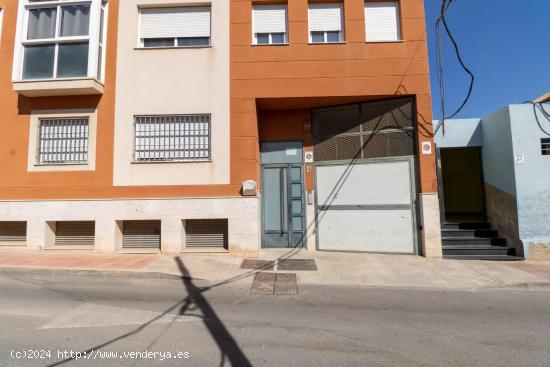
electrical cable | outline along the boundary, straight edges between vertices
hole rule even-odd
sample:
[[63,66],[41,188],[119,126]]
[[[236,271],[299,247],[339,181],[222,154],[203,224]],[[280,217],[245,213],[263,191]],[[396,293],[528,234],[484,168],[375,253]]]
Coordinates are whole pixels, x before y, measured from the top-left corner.
[[550,112],[549,112],[544,108],[544,104],[540,102],[528,101],[526,101],[522,104],[531,104],[533,107],[533,111],[535,118],[537,124],[539,128],[545,135],[550,136],[550,131],[548,131],[544,128],[539,120],[537,113],[537,109],[541,112],[542,116],[549,122],[550,122]]
[[[475,80],[475,77],[473,73],[466,65],[460,53],[459,47],[446,21],[446,13],[454,0],[442,0],[442,4],[440,14],[436,22],[437,61],[438,63],[438,74],[440,91],[441,105],[441,116],[442,114],[441,122],[439,126],[443,128],[443,136],[445,132],[445,126],[444,128],[445,119],[449,119],[455,116],[465,107],[471,96]],[[458,61],[463,70],[469,75],[470,80],[467,94],[460,106],[455,112],[448,116],[445,113],[445,94],[444,71],[442,59],[442,44],[441,31],[440,29],[442,23],[443,24],[444,29],[452,44]]]

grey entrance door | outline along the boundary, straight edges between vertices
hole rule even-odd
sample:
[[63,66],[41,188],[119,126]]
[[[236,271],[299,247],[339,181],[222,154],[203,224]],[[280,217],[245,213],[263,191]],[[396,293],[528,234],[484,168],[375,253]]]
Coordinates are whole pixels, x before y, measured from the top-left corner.
[[262,221],[263,225],[262,242],[262,247],[271,248],[303,247],[305,243],[305,208],[303,183],[302,146],[301,142],[268,142],[262,144]]

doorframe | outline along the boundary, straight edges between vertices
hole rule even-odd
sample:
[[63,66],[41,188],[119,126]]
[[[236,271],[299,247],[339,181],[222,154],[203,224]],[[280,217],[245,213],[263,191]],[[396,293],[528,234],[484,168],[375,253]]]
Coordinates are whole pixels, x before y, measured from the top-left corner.
[[[314,177],[314,205],[315,237],[315,245],[316,251],[327,252],[363,253],[384,254],[395,254],[419,255],[419,240],[418,215],[419,215],[417,201],[419,197],[417,181],[416,160],[416,156],[404,156],[402,157],[371,158],[367,160],[351,161],[341,160],[331,161],[315,162],[314,165],[315,172]],[[392,162],[409,162],[409,179],[410,185],[411,211],[413,242],[413,252],[409,253],[394,252],[372,251],[333,250],[320,249],[319,244],[320,239],[319,222],[319,210],[317,182],[317,167],[328,166],[341,165],[345,164],[354,166],[364,164],[368,164],[391,163]]]

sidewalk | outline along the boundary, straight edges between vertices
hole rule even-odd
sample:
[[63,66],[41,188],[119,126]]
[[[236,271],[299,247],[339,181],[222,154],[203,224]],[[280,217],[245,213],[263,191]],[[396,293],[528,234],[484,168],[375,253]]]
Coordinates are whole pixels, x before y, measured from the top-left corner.
[[[292,250],[270,250],[261,252],[260,260],[276,260],[280,258],[307,259],[315,260],[318,271],[296,271],[299,284],[334,285],[382,287],[456,289],[511,288],[550,288],[550,262],[499,262],[428,259],[416,256],[351,253],[308,252]],[[177,279],[182,276],[174,256],[153,254],[104,254],[92,252],[67,252],[51,251],[37,252],[0,250],[0,273],[7,273],[11,272],[50,275],[82,275]],[[230,280],[252,281],[253,270],[240,269],[243,257],[226,255],[183,254],[179,256],[188,271],[185,275],[193,278],[219,282]]]

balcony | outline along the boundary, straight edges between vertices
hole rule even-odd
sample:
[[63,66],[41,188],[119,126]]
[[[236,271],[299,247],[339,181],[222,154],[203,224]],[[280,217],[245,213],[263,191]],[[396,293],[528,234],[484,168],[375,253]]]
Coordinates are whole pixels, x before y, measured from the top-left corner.
[[107,2],[100,0],[78,0],[69,2],[65,0],[21,0],[19,10],[13,72],[13,89],[21,95],[29,97],[83,95],[92,95],[103,94],[103,86],[105,62],[104,48],[106,32]]

